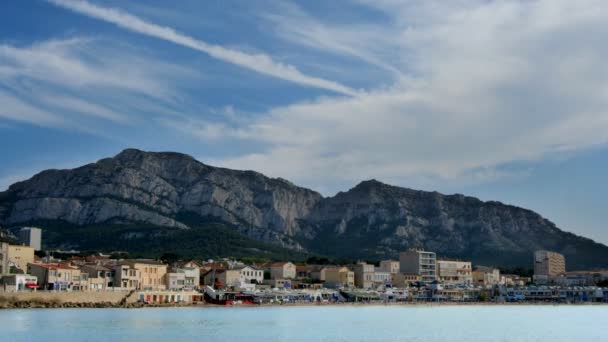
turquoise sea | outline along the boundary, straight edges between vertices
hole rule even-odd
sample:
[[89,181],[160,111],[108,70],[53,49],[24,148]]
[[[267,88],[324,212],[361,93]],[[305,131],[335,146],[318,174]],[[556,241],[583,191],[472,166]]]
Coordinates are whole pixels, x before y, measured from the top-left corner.
[[472,341],[477,342],[510,341],[608,341],[608,306],[342,306],[278,307],[246,307],[111,309],[32,309],[0,311],[0,341],[218,341],[450,341]]

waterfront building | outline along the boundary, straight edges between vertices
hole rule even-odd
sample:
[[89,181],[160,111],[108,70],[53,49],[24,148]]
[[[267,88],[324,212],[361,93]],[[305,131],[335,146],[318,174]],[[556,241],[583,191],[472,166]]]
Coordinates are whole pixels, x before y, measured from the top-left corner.
[[312,275],[313,267],[308,265],[297,265],[296,268],[296,278],[299,279],[311,279]]
[[184,289],[189,290],[194,290],[200,288],[200,273],[201,265],[194,261],[189,261],[187,262],[182,262],[178,263],[172,268],[172,272],[177,273],[184,273]]
[[364,262],[358,262],[353,268],[355,276],[355,286],[361,288],[366,289],[370,288],[374,286],[374,280],[375,266],[372,264],[368,264]]
[[547,284],[553,282],[554,278],[567,271],[566,270],[566,264],[565,257],[561,254],[555,252],[544,250],[539,250],[534,253],[534,274],[533,278],[535,283],[540,284]]
[[377,269],[376,268],[373,274],[373,280],[374,286],[378,286],[390,284],[392,281],[392,273],[385,271],[381,271]]
[[37,277],[32,275],[26,274],[12,274],[8,275],[1,276],[0,287],[6,292],[32,291],[34,291],[38,288],[37,281]]
[[399,273],[395,274],[392,274],[391,277],[392,286],[401,288],[404,287],[408,287],[413,283],[417,283],[422,281],[422,277],[418,274],[410,274]]
[[138,289],[157,290],[162,290],[166,289],[166,281],[167,265],[155,260],[143,259],[137,259],[135,260],[126,260],[122,262],[129,265],[133,268],[139,271],[139,285]]
[[[260,269],[254,268],[250,266],[245,266],[235,269],[239,271],[239,277],[241,284],[261,284],[264,279],[264,271]],[[295,264],[293,270],[293,277],[295,277]],[[290,272],[287,274],[292,275],[292,273]],[[291,279],[286,277],[284,279]],[[279,278],[273,278],[276,279],[281,279]]]
[[438,280],[445,284],[463,285],[467,285],[472,284],[473,280],[472,275],[472,266],[471,262],[467,261],[443,260],[437,260],[437,276]]
[[86,291],[89,289],[88,278],[88,274],[82,272],[77,268],[64,264],[36,264],[32,263],[29,264],[27,273],[37,278],[41,289],[57,291]]
[[476,266],[473,272],[472,271],[473,285],[480,286],[484,287],[498,285],[501,283],[501,278],[499,270],[495,268],[483,266]]
[[166,274],[167,288],[167,289],[172,290],[183,290],[185,287],[185,273],[181,272],[170,272]]
[[114,273],[116,272],[108,267],[96,264],[86,264],[81,266],[80,267],[80,271],[84,273],[88,274],[89,282],[89,290],[96,291],[103,291],[108,290],[114,287]]
[[353,287],[355,286],[355,273],[346,267],[324,267],[324,277],[325,279],[324,286],[330,288]]
[[291,289],[292,287],[292,280],[290,279],[270,279],[263,282],[268,285],[269,285],[273,288],[284,289]]
[[400,273],[409,274],[416,274],[421,276],[422,281],[427,282],[431,282],[436,280],[436,253],[417,249],[411,249],[407,251],[400,253]]
[[0,242],[0,275],[10,273],[8,257],[8,248],[9,244],[4,242]]
[[399,261],[391,260],[384,260],[380,262],[380,267],[379,265],[378,271],[383,272],[387,272],[392,274],[396,274],[399,273],[400,269],[400,265]]
[[27,273],[27,268],[28,264],[34,262],[34,247],[29,246],[13,245],[9,245],[7,251],[9,265],[12,264],[24,273]]
[[269,267],[272,279],[292,279],[296,278],[296,267],[293,263],[289,262],[277,262],[270,264],[270,267]]
[[19,238],[21,243],[27,246],[33,247],[35,251],[41,251],[41,246],[42,238],[41,240],[42,231],[40,228],[32,227],[22,227],[19,232]]
[[127,263],[121,263],[112,267],[114,273],[114,283],[115,287],[119,287],[123,289],[140,289],[141,272],[137,269],[131,264]]

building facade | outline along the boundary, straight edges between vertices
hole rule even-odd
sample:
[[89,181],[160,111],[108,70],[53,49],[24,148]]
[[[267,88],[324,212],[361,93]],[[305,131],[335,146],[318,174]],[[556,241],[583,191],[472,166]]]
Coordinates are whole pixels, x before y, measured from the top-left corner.
[[151,290],[162,290],[166,289],[166,281],[167,265],[157,261],[142,259],[138,259],[134,260],[130,260],[124,261],[124,263],[139,271],[139,285],[138,289]]
[[473,280],[473,284],[475,285],[484,287],[497,285],[501,284],[501,280],[500,271],[495,268],[483,266],[477,266],[472,273]]
[[270,267],[269,267],[272,279],[296,279],[296,267],[293,263],[289,262],[277,262],[270,264]]
[[0,242],[0,275],[4,274],[8,274],[10,271],[8,259],[8,248],[9,244],[4,242]]
[[384,260],[380,262],[380,265],[378,270],[382,272],[388,272],[392,274],[394,274],[399,273],[400,269],[400,265],[399,261],[391,260]]
[[34,247],[28,246],[12,245],[8,245],[8,256],[9,264],[13,264],[19,269],[23,271],[23,273],[27,273],[27,268],[28,264],[34,262]]
[[355,273],[346,267],[325,267],[324,270],[325,286],[329,288],[354,287],[355,285]]
[[446,284],[463,285],[468,285],[472,284],[473,280],[472,275],[472,266],[471,262],[465,261],[437,260],[437,276],[438,280]]
[[[372,264],[368,264],[364,262],[360,262],[353,266],[355,277],[355,286],[357,287],[366,289],[374,287],[374,280],[375,266]],[[327,277],[327,274],[324,275]]]
[[35,251],[41,251],[41,246],[42,238],[41,240],[42,231],[40,228],[30,227],[23,227],[19,232],[19,238],[21,243],[34,248]]
[[88,274],[82,272],[78,269],[68,265],[56,264],[29,264],[27,273],[38,278],[40,288],[45,290],[60,291],[86,291],[89,289],[88,278]]
[[546,284],[551,282],[561,274],[566,272],[566,264],[565,257],[561,254],[554,252],[543,250],[539,250],[534,253],[534,281],[539,284]]
[[431,282],[436,280],[436,253],[415,249],[411,249],[407,251],[400,253],[400,273],[420,275],[423,282]]
[[140,282],[141,276],[140,271],[130,264],[126,263],[122,263],[113,266],[114,276],[114,286],[124,289],[129,289],[131,290],[136,289],[140,289]]

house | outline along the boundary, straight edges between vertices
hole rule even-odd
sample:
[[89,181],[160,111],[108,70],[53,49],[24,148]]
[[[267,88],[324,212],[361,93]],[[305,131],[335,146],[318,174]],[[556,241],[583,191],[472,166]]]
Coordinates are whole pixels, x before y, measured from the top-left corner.
[[324,267],[324,275],[325,281],[324,286],[330,288],[334,288],[355,287],[355,273],[346,267]]
[[104,291],[110,289],[114,287],[114,277],[115,271],[108,267],[96,264],[86,264],[79,267],[82,272],[88,274],[89,282],[89,290],[96,291]]
[[205,285],[213,287],[217,289],[229,287],[240,287],[241,283],[241,274],[240,270],[228,269],[212,269],[203,275]]
[[126,263],[121,263],[116,265],[111,268],[114,272],[114,286],[124,289],[140,289],[140,280],[141,278],[140,271],[130,264]]
[[297,265],[296,268],[296,278],[299,279],[311,279],[312,277],[313,266],[307,265]]
[[[190,261],[186,262],[182,262],[175,264],[172,268],[172,273],[182,273],[184,280],[183,289],[190,290],[194,290],[200,288],[200,271],[202,265],[194,261]],[[174,276],[179,278],[182,276]]]
[[166,274],[167,288],[167,289],[172,290],[184,290],[185,286],[185,280],[186,278],[185,273],[181,272],[170,272]]
[[29,264],[27,273],[37,278],[41,289],[57,291],[87,291],[89,288],[88,277],[88,273],[82,273],[78,268],[65,264]]
[[289,262],[276,262],[269,265],[270,271],[272,279],[292,279],[296,278],[296,267],[293,263]]

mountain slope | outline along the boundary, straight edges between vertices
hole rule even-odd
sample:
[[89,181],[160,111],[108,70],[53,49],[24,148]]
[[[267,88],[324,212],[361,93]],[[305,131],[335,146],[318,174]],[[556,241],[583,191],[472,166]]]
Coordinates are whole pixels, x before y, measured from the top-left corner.
[[[265,249],[286,248],[292,250],[345,258],[388,258],[409,247],[423,247],[448,257],[471,258],[474,262],[510,266],[530,266],[533,251],[542,247],[566,254],[569,268],[602,267],[608,265],[608,247],[560,230],[552,223],[532,211],[495,202],[485,202],[461,195],[445,195],[391,186],[373,180],[362,182],[351,190],[326,198],[314,191],[299,187],[281,179],[272,179],[252,171],[237,171],[205,165],[186,155],[175,153],[154,153],[128,149],[115,156],[72,170],[50,170],[42,172],[29,180],[12,185],[6,192],[0,193],[0,224],[8,226],[36,223],[48,229],[47,244],[84,248],[127,249],[136,251],[171,250],[180,245],[188,245],[188,250],[200,249],[201,253],[218,253],[209,256],[230,255],[231,248],[241,254],[261,252]],[[221,241],[215,247],[207,242],[215,239]],[[284,253],[285,249],[279,249],[273,255]]]

